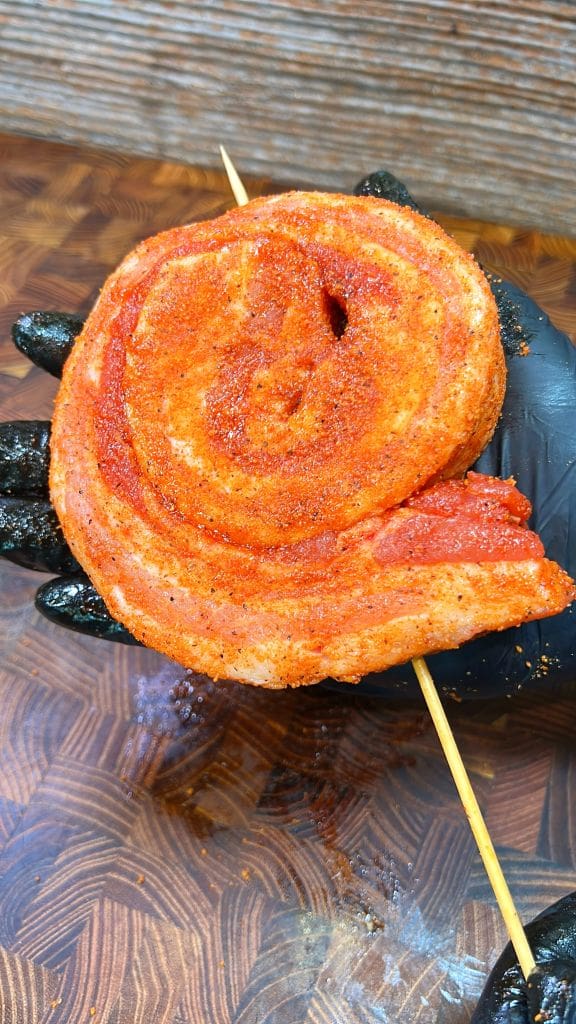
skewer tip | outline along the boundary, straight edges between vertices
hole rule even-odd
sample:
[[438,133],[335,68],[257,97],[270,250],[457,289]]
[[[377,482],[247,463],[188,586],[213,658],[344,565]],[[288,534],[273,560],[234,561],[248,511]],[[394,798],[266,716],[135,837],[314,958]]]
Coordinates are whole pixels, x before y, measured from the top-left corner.
[[219,147],[221,157],[230,185],[235,200],[238,206],[246,205],[249,201],[249,197],[235,167],[224,146],[220,144]]

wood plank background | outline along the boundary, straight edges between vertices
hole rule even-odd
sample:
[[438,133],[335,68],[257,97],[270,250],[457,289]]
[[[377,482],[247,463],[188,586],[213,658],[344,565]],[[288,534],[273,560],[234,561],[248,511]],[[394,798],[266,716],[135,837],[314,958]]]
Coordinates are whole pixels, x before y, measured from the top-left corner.
[[[355,689],[266,692],[192,675],[151,651],[106,643],[62,630],[37,615],[32,598],[45,577],[0,561],[0,1024],[416,1024],[466,1024],[488,971],[505,942],[505,932],[423,703],[368,699]],[[26,308],[87,312],[105,275],[142,236],[188,219],[214,216],[234,204],[222,172],[3,136],[0,140],[0,419],[50,417],[57,382],[17,354],[9,340],[9,323]],[[508,699],[449,705],[451,721],[523,918],[527,920],[576,886],[576,691],[576,681],[559,688],[545,678],[541,690]],[[524,286],[561,326],[576,332],[576,242],[530,230],[442,216],[443,224],[488,267]],[[252,196],[269,189],[269,182],[249,180]]]
[[366,172],[383,165],[394,168],[429,207],[576,235],[576,204],[573,169],[576,163],[576,11],[573,3],[554,0],[366,0],[195,0],[0,0],[0,126],[11,131],[186,161],[202,168],[215,165],[218,141],[225,143],[243,171],[321,187],[347,189]]

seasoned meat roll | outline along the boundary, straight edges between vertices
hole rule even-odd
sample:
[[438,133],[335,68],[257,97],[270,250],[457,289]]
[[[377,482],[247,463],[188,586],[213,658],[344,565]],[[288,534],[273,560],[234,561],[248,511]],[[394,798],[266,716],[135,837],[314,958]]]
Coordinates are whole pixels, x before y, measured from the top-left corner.
[[51,494],[70,547],[112,612],[139,640],[208,675],[276,687],[312,683],[329,676],[348,681],[430,651],[451,648],[480,633],[556,613],[573,598],[573,584],[557,565],[545,560],[540,542],[525,526],[530,506],[510,484],[475,475],[456,481],[483,450],[496,424],[504,393],[505,373],[494,300],[479,267],[437,225],[412,211],[378,199],[309,193],[291,193],[255,201],[214,221],[171,230],[142,243],[109,279],[66,364],[52,431]]

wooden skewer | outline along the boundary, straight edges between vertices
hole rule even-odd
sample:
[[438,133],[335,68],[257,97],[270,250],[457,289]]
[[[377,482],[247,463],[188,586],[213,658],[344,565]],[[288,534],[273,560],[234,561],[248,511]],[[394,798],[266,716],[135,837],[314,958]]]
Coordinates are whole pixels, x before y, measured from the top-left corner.
[[236,203],[240,206],[246,205],[249,201],[249,197],[232,161],[223,145],[219,146],[221,156]]
[[462,803],[487,874],[525,979],[535,970],[536,964],[511,894],[457,745],[430,672],[423,658],[414,658],[412,663]]
[[[423,658],[414,658],[412,664],[443,750],[472,832],[523,974],[526,980],[537,967],[523,927],[462,759],[431,674]],[[224,147],[220,146],[221,155],[234,197],[239,206],[245,205],[249,200],[243,184],[233,164]]]

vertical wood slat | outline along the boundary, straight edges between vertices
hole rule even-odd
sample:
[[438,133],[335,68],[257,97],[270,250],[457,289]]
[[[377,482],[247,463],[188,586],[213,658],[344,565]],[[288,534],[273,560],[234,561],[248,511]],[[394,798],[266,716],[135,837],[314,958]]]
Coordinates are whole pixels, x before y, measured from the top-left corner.
[[207,168],[218,163],[217,143],[225,143],[243,173],[255,173],[332,188],[349,188],[364,172],[385,164],[405,178],[426,204],[471,215],[532,225],[576,235],[576,215],[572,171],[576,150],[576,21],[573,4],[543,0],[459,2],[452,0],[371,1],[360,7],[351,0],[198,0],[127,0],[120,4],[78,0],[36,3],[32,0],[0,0],[0,118],[4,127],[17,132],[185,160]]

